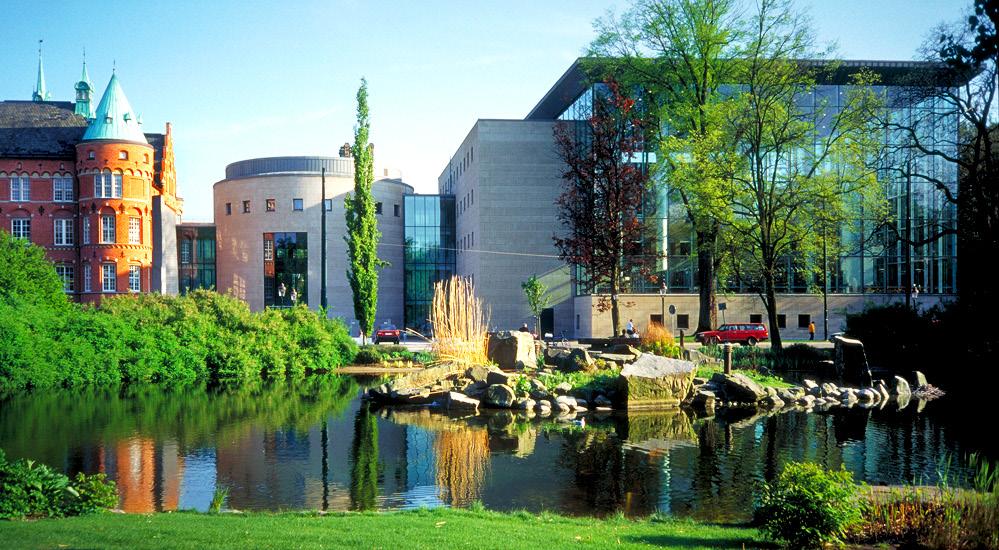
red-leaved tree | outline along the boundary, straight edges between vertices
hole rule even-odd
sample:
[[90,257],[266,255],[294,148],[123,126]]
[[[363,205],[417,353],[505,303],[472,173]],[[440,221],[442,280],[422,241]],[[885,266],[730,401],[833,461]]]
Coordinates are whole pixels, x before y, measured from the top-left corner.
[[656,211],[647,199],[648,171],[642,163],[648,124],[635,100],[623,93],[618,83],[607,80],[604,92],[594,91],[590,118],[580,121],[560,121],[555,128],[556,151],[565,164],[563,191],[556,203],[563,233],[553,238],[561,259],[582,269],[578,283],[592,293],[600,293],[599,308],[610,309],[614,335],[620,334],[619,295],[626,272],[648,274],[647,267],[653,263],[655,255],[645,245],[650,242],[643,213]]

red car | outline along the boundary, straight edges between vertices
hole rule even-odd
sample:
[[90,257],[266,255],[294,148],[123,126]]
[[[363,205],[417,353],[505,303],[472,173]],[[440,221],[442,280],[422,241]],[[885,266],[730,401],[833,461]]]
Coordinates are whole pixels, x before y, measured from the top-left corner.
[[743,323],[741,324],[725,324],[720,326],[717,330],[711,331],[706,331],[696,334],[695,339],[700,342],[706,345],[713,345],[721,343],[726,343],[737,342],[746,345],[752,346],[761,341],[768,340],[769,335],[766,326],[761,323]]
[[397,345],[400,343],[400,330],[393,325],[384,325],[375,332],[373,340],[374,344],[378,344],[384,342],[391,342]]

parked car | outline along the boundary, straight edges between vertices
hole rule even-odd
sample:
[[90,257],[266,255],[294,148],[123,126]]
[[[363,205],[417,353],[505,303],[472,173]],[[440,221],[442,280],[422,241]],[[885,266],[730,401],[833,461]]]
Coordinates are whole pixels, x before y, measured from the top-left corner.
[[737,342],[745,345],[752,346],[761,341],[768,340],[769,336],[766,326],[761,323],[743,323],[739,324],[723,324],[717,330],[701,332],[695,335],[695,339],[705,345],[711,345],[723,343],[732,343]]
[[397,345],[400,343],[400,338],[401,332],[395,325],[387,324],[383,324],[383,326],[376,331],[373,340],[376,345],[383,342],[391,342]]

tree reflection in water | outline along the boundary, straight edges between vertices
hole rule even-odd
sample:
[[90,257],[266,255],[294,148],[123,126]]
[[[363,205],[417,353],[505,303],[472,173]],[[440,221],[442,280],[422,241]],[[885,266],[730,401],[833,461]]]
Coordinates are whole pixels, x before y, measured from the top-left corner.
[[379,472],[378,451],[378,430],[377,419],[371,411],[368,403],[364,403],[357,412],[354,423],[354,435],[351,456],[352,463],[350,489],[351,509],[361,511],[375,509],[378,493],[378,477]]

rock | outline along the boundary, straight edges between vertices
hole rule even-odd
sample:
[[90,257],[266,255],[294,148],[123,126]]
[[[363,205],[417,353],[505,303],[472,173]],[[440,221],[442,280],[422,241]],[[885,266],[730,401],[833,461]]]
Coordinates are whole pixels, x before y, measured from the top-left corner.
[[879,394],[881,400],[885,402],[889,400],[890,396],[889,392],[883,381],[879,380],[875,389]]
[[484,403],[490,406],[502,408],[508,408],[512,406],[516,398],[514,390],[508,386],[499,384],[488,386]]
[[712,377],[712,381],[720,385],[727,400],[749,403],[755,403],[767,396],[767,392],[758,384],[750,379],[745,375],[741,373],[735,373],[728,375],[721,373],[717,373]]
[[692,362],[656,356],[651,354],[642,354],[635,362],[624,367],[619,377],[619,388],[624,394],[624,402],[628,408],[644,408],[677,407],[689,393],[696,370],[695,366]]
[[841,403],[845,406],[852,406],[858,402],[858,398],[855,392],[843,392],[841,398]]
[[625,355],[629,355],[636,359],[643,353],[640,350],[628,344],[616,344],[608,350],[608,353],[615,354]]
[[377,387],[369,388],[367,394],[369,398],[382,401],[390,399],[391,389],[387,384],[383,384]]
[[523,399],[518,399],[514,404],[514,408],[522,410],[533,410],[537,404],[534,400],[527,398]]
[[777,389],[769,386],[763,388],[767,395],[768,396],[777,396],[778,394]]
[[550,395],[549,392],[540,390],[532,390],[529,394],[532,399],[537,400],[544,400],[549,399]]
[[508,373],[500,371],[490,371],[487,376],[486,383],[490,385],[494,385],[498,384],[500,385],[515,386],[517,381],[522,375],[515,373]]
[[532,390],[536,390],[544,392],[547,392],[548,390],[544,383],[538,379],[534,378],[530,380],[530,383]]
[[466,368],[462,365],[452,364],[449,363],[423,369],[419,371],[396,378],[388,384],[391,391],[398,391],[416,388],[423,388],[433,386],[443,380],[447,379],[465,372]]
[[443,399],[443,407],[449,411],[471,412],[474,413],[478,413],[479,400],[468,397],[460,393],[454,392],[449,392]]
[[499,332],[489,333],[487,343],[487,356],[490,361],[494,362],[503,370],[522,370],[526,368],[534,368],[538,365],[534,339],[530,333],[518,331],[501,331]]
[[571,391],[572,387],[568,382],[564,382],[555,386],[554,393],[558,395],[567,395]]
[[869,388],[872,384],[872,376],[867,361],[863,343],[861,341],[840,336],[835,336],[833,340],[835,348],[834,353],[834,363],[837,374],[844,383],[853,384]]
[[701,390],[695,393],[692,400],[692,406],[709,414],[713,414],[717,398],[715,392]]
[[892,394],[899,398],[900,402],[903,397],[907,399],[911,396],[911,390],[907,381],[903,378],[899,376],[895,376],[893,382]]
[[460,392],[470,397],[477,398],[477,399],[484,395],[486,391],[487,385],[484,381],[475,381],[466,385]]
[[927,379],[923,373],[919,371],[914,371],[915,378],[916,382],[916,389],[918,389],[928,385]]
[[815,401],[815,397],[811,395],[804,395],[797,400],[797,403],[806,407],[810,407],[814,405]]
[[424,405],[429,404],[442,397],[444,391],[438,391],[434,392],[428,388],[410,388],[398,391],[393,391],[391,395],[391,400],[396,403],[404,405]]
[[796,400],[798,396],[788,388],[778,390],[777,396],[782,400],[788,402],[792,402]]
[[553,411],[556,407],[558,410],[560,415],[567,414],[572,412],[573,408],[564,402],[558,402],[554,408],[553,406]]
[[567,354],[561,355],[556,365],[559,369],[565,372],[591,371],[594,367],[594,361],[586,349],[580,348],[572,348]]
[[772,409],[781,408],[785,406],[785,402],[778,397],[773,395],[769,395],[764,398],[762,402],[765,407]]
[[804,379],[803,382],[804,389],[806,393],[810,393],[814,389],[819,387],[815,381],[808,379]]
[[496,369],[486,366],[471,366],[465,372],[465,376],[475,382],[480,382],[484,384],[488,384],[488,375]]
[[622,366],[635,360],[635,356],[630,355],[620,354],[602,353],[604,354],[600,354],[599,358],[607,362],[613,363],[617,365]]
[[552,403],[548,400],[538,400],[535,405],[535,409],[538,410],[544,408],[549,410],[550,411],[552,407]]
[[613,403],[605,395],[599,394],[594,399],[594,405],[599,408],[602,407],[612,407]]
[[586,409],[589,405],[588,401],[584,399],[580,399],[578,398],[574,401],[576,401],[576,407],[574,407],[578,410],[586,410]]
[[858,400],[863,403],[873,403],[877,401],[878,397],[877,392],[870,388],[864,388],[857,393]]

